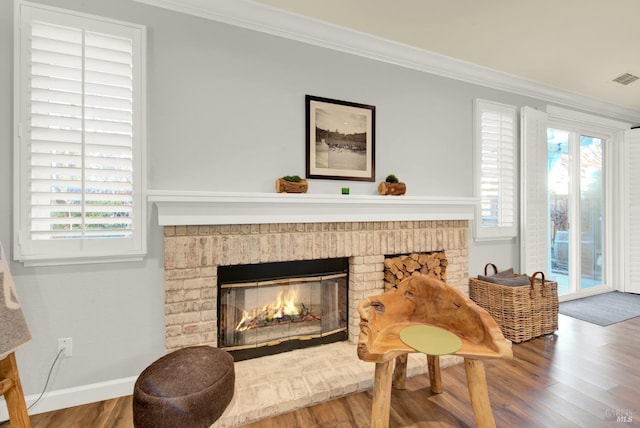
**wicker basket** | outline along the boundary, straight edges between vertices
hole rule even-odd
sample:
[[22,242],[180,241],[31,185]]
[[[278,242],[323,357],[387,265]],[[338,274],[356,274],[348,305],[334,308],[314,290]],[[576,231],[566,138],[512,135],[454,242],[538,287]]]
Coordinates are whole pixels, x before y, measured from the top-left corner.
[[500,327],[505,337],[515,343],[519,343],[543,335],[552,333],[558,329],[558,305],[557,282],[545,280],[543,272],[537,272],[530,277],[531,286],[507,286],[472,278],[470,279],[469,288],[470,298],[489,313]]

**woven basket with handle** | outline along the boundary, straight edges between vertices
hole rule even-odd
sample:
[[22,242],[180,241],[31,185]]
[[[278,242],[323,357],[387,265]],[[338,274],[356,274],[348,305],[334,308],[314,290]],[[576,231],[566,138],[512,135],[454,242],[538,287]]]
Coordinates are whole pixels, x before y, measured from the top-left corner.
[[[557,282],[545,280],[544,272],[537,272],[530,276],[529,285],[513,286],[485,281],[470,277],[469,288],[470,298],[489,313],[501,328],[504,336],[516,344],[543,335],[555,332],[558,328],[558,304]],[[487,276],[488,267],[492,267],[497,274],[499,272],[493,263],[488,263],[485,267],[485,276]]]

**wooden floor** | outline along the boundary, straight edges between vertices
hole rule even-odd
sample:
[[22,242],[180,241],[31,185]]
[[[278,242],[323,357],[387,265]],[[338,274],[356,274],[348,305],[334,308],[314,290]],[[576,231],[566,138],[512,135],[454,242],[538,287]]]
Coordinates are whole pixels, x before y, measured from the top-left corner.
[[[491,402],[497,427],[615,427],[619,428],[640,426],[640,317],[607,327],[601,327],[561,315],[559,331],[555,334],[514,345],[514,361],[488,362],[486,368]],[[394,390],[392,395],[390,427],[475,427],[469,401],[463,364],[442,370],[444,394],[431,394],[426,375],[408,379],[406,390]],[[372,395],[367,391],[247,425],[246,428],[327,427],[369,427]],[[32,416],[33,428],[86,427],[132,427],[131,396]],[[10,427],[8,423],[0,424],[0,428]]]

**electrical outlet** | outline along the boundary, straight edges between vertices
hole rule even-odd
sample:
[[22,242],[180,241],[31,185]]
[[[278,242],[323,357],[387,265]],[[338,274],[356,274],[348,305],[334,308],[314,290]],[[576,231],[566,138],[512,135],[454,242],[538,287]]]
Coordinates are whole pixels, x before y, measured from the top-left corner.
[[71,357],[73,349],[72,344],[72,338],[59,338],[58,341],[58,352],[63,351],[59,354],[61,358]]

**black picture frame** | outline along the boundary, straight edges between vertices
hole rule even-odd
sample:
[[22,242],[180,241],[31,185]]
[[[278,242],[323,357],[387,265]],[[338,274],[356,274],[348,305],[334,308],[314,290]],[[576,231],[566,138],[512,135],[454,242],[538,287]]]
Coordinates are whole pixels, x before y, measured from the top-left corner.
[[375,106],[314,96],[306,95],[306,177],[314,179],[325,179],[367,181],[375,182]]

